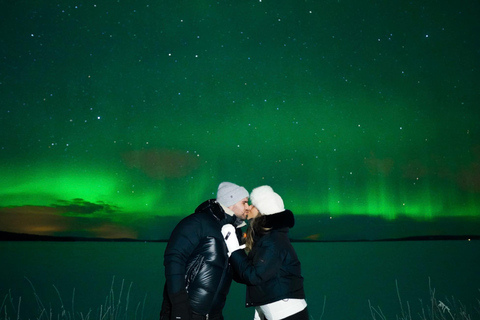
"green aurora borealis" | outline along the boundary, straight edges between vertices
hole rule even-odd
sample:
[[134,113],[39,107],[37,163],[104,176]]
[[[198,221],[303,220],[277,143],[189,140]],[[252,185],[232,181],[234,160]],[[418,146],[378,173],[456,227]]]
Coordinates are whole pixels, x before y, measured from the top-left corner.
[[68,0],[58,4],[45,1],[15,1],[2,5],[0,96],[0,231],[55,235],[165,239],[178,219],[192,212],[201,201],[214,197],[220,181],[232,181],[250,189],[268,183],[283,197],[287,207],[297,214],[296,238],[327,239],[351,239],[421,235],[478,234],[480,230],[480,67],[480,4],[475,1],[434,1],[390,3],[383,1],[269,1],[111,1],[93,2]]

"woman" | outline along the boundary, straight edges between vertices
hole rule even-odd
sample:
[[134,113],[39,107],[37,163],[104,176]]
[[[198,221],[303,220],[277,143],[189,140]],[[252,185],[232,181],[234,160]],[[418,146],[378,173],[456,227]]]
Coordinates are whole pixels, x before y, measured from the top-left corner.
[[253,190],[250,196],[252,204],[248,218],[253,218],[247,231],[246,248],[248,255],[240,248],[234,237],[228,237],[227,233],[235,230],[223,230],[230,256],[230,262],[240,281],[247,284],[246,307],[255,306],[255,319],[277,320],[281,319],[296,320],[309,320],[305,297],[300,263],[288,236],[289,229],[294,226],[294,216],[290,210],[285,210],[282,198],[269,186],[261,186]]

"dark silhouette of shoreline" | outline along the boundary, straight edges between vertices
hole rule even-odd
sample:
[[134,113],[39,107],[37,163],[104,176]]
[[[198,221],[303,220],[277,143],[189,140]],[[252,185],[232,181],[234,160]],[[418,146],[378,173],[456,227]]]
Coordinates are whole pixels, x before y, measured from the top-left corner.
[[[169,239],[157,240],[148,240],[125,238],[96,238],[80,237],[58,236],[53,236],[29,234],[6,232],[0,230],[0,241],[23,241],[27,242],[32,241],[57,242],[167,242]],[[480,235],[443,235],[435,236],[430,235],[426,236],[417,236],[398,238],[367,240],[368,239],[350,240],[344,240],[340,239],[336,240],[321,240],[299,239],[291,239],[292,242],[314,243],[331,242],[384,242],[407,241],[449,241],[458,240],[469,241],[480,240]]]

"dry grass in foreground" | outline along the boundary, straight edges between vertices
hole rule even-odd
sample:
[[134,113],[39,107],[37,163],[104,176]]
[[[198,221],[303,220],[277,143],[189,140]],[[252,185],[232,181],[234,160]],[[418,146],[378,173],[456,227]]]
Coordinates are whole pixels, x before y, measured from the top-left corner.
[[[435,289],[432,289],[429,278],[429,287],[430,299],[427,304],[420,300],[420,312],[417,312],[412,318],[412,313],[409,301],[404,304],[402,301],[399,290],[397,280],[396,283],[396,287],[400,308],[401,314],[395,317],[396,320],[412,320],[416,319],[421,320],[469,320],[480,319],[480,300],[477,298],[477,305],[473,306],[475,318],[468,310],[466,306],[459,301],[453,298],[451,299],[446,298],[444,301],[437,299],[435,295]],[[387,318],[382,311],[380,307],[373,307],[369,301],[369,307],[371,314],[373,320],[387,320]]]
[[[57,294],[60,307],[53,308],[51,304],[45,304],[38,295],[33,284],[27,279],[33,291],[36,305],[33,309],[25,311],[21,297],[14,299],[10,291],[5,296],[0,306],[0,320],[19,320],[23,319],[40,320],[144,320],[146,296],[142,302],[137,303],[134,309],[130,309],[130,294],[133,283],[130,284],[125,293],[124,279],[119,285],[115,285],[115,278],[113,278],[110,289],[103,304],[94,310],[90,309],[86,312],[75,310],[75,288],[67,308],[58,289],[53,286]],[[397,281],[396,287],[400,310],[400,315],[395,316],[394,320],[480,320],[480,302],[478,298],[476,305],[472,306],[473,314],[466,306],[456,299],[438,300],[435,295],[435,289],[432,289],[429,279],[429,287],[430,299],[425,303],[420,299],[420,311],[412,314],[410,303],[402,301]],[[380,307],[374,307],[368,300],[372,320],[390,320],[385,315]],[[322,314],[318,320],[323,320],[326,302],[326,297],[324,297]],[[311,319],[315,318],[310,314]]]
[[[0,320],[18,320],[22,319],[49,320],[118,320],[126,319],[139,320],[144,320],[144,314],[146,295],[143,302],[137,304],[134,310],[129,309],[131,288],[133,283],[130,283],[128,290],[124,294],[124,281],[123,279],[120,286],[117,290],[118,296],[114,290],[115,278],[113,278],[110,290],[105,298],[105,302],[95,310],[90,309],[86,312],[80,311],[75,311],[75,289],[73,290],[71,302],[71,306],[67,308],[58,289],[54,286],[61,307],[56,310],[50,305],[45,305],[37,293],[34,286],[28,278],[27,280],[32,288],[36,303],[36,310],[33,311],[34,315],[24,316],[24,310],[22,310],[22,299],[20,296],[17,300],[13,298],[10,291],[4,298],[0,306]],[[32,313],[31,309],[26,313]]]

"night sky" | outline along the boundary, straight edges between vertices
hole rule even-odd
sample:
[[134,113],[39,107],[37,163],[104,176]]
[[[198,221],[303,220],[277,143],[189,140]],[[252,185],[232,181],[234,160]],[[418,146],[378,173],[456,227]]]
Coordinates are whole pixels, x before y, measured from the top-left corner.
[[219,182],[230,181],[244,186],[250,191],[259,185],[270,184],[283,198],[286,206],[297,215],[297,227],[291,230],[295,239],[352,239],[480,233],[480,5],[478,1],[327,1],[295,0],[189,1],[183,0],[153,1],[19,1],[2,4],[0,38],[0,231],[48,235],[149,239],[167,239],[174,224],[206,199],[214,198]]

